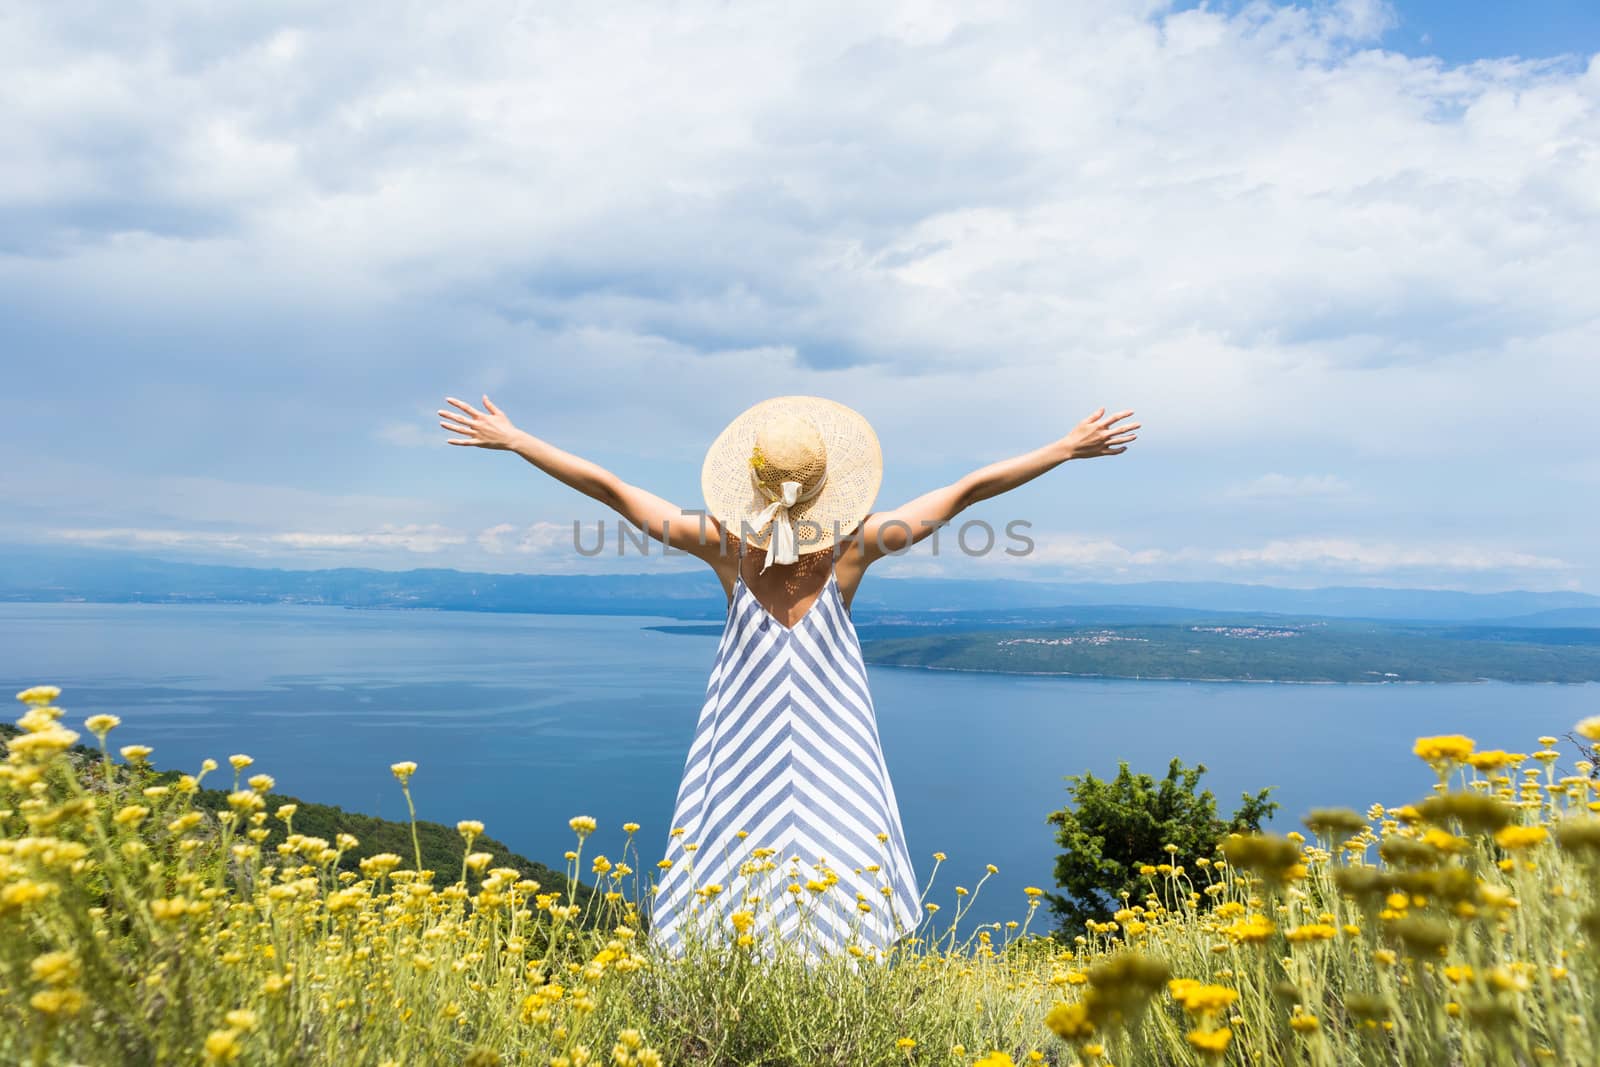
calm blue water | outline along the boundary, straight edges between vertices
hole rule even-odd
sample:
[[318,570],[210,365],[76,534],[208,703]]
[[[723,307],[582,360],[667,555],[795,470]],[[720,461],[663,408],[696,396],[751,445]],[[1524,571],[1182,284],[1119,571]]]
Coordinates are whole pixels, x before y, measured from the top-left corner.
[[[8,693],[37,682],[61,685],[70,720],[109,710],[125,720],[114,739],[153,745],[158,766],[194,769],[203,758],[248,752],[287,794],[403,819],[404,801],[387,767],[405,758],[420,764],[413,786],[421,817],[447,823],[476,817],[511,848],[559,868],[572,840],[567,818],[590,813],[602,824],[595,850],[617,857],[624,821],[641,822],[642,869],[659,859],[716,640],[642,630],[659,619],[368,611],[289,606],[0,604],[0,682]],[[954,885],[974,886],[987,862],[999,866],[970,913],[973,922],[1023,918],[1025,885],[1052,886],[1053,841],[1045,817],[1067,799],[1062,776],[1087,770],[1114,775],[1119,759],[1158,776],[1174,755],[1210,768],[1205,781],[1229,812],[1243,790],[1276,785],[1282,830],[1312,806],[1404,803],[1425,794],[1432,777],[1409,752],[1417,735],[1460,731],[1491,747],[1526,750],[1540,733],[1564,734],[1581,716],[1600,713],[1600,684],[1331,686],[1050,679],[872,667],[880,731],[919,879],[925,885],[937,850],[948,854],[931,897],[951,916]]]

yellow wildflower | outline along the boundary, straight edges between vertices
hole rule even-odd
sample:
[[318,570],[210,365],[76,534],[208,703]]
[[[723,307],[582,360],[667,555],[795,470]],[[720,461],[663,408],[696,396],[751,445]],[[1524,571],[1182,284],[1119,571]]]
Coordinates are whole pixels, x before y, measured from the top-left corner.
[[10,739],[7,745],[12,760],[27,760],[46,761],[71,747],[77,740],[79,736],[76,732],[54,725],[46,729],[17,736]]
[[1261,944],[1268,940],[1275,930],[1275,925],[1264,916],[1257,914],[1250,914],[1232,923],[1222,931],[1236,943]]
[[1509,825],[1497,831],[1494,836],[1496,843],[1508,850],[1519,850],[1539,844],[1549,838],[1548,830],[1543,826],[1529,826]]
[[1516,762],[1515,757],[1506,751],[1497,749],[1475,752],[1468,756],[1465,762],[1470,766],[1481,772],[1488,773],[1499,770]]
[[1061,1038],[1068,1041],[1080,1041],[1094,1034],[1095,1027],[1089,1015],[1088,1006],[1082,1001],[1059,1003],[1050,1009],[1045,1018],[1046,1025]]
[[1169,986],[1173,996],[1190,1015],[1207,1016],[1215,1015],[1231,1006],[1238,998],[1237,992],[1224,986],[1194,982],[1187,982],[1174,988]]
[[1232,1031],[1227,1026],[1215,1029],[1190,1031],[1186,1036],[1187,1042],[1195,1048],[1210,1055],[1220,1057],[1225,1051],[1232,1037]]
[[1473,753],[1475,742],[1470,738],[1458,735],[1442,735],[1417,738],[1414,747],[1414,753],[1428,763],[1435,764],[1465,761]]
[[85,722],[85,727],[103,742],[107,734],[117,726],[121,724],[121,720],[117,716],[109,714],[97,714],[88,718]]
[[1454,854],[1463,851],[1467,845],[1467,841],[1463,838],[1438,828],[1430,828],[1422,835],[1422,842],[1438,851],[1449,854]]
[[183,917],[188,911],[189,901],[181,896],[173,898],[155,898],[150,901],[151,914],[156,918],[163,920],[175,920]]
[[50,988],[33,994],[29,1002],[34,1009],[44,1015],[53,1017],[62,1016],[76,1016],[81,1010],[84,1003],[84,994],[76,989]]
[[253,1031],[258,1025],[258,1017],[255,1012],[247,1009],[237,1009],[227,1012],[224,1019],[229,1025],[242,1031]]
[[113,821],[118,825],[137,827],[150,813],[150,808],[139,805],[130,805],[122,807],[113,817]]
[[238,1059],[242,1051],[239,1043],[240,1031],[230,1028],[225,1030],[214,1030],[208,1036],[204,1044],[204,1054],[207,1063],[231,1063]]
[[63,951],[54,951],[37,956],[31,963],[30,967],[34,980],[48,986],[62,986],[75,981],[79,973],[79,966],[77,960],[71,953]]
[[1288,929],[1285,933],[1286,939],[1293,943],[1301,943],[1333,940],[1337,933],[1336,928],[1330,924],[1320,923],[1310,923]]
[[972,1067],[1015,1067],[1014,1061],[1009,1054],[995,1049],[987,1055],[975,1061]]

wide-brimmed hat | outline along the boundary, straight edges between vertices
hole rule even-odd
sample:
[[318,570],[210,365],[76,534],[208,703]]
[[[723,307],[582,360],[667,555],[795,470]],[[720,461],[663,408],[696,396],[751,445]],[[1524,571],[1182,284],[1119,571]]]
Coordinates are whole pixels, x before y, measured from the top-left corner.
[[794,562],[800,554],[831,548],[854,531],[870,511],[882,479],[882,455],[878,440],[868,421],[855,410],[834,401],[812,396],[782,396],[759,402],[736,417],[717,437],[708,449],[702,473],[702,487],[708,511],[727,533],[767,552],[765,564]]

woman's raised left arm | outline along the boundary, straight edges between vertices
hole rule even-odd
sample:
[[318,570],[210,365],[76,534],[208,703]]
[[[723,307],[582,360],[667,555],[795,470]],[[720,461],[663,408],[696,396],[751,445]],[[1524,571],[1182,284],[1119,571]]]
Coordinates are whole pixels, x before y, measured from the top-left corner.
[[1106,418],[1102,407],[1080,422],[1067,436],[1032,451],[977,469],[951,484],[925,494],[894,509],[869,515],[862,525],[859,546],[851,545],[851,555],[859,554],[862,567],[886,555],[899,552],[920,541],[972,505],[1010,491],[1069,460],[1121,454],[1137,436],[1138,423],[1115,425],[1133,414],[1131,409]]

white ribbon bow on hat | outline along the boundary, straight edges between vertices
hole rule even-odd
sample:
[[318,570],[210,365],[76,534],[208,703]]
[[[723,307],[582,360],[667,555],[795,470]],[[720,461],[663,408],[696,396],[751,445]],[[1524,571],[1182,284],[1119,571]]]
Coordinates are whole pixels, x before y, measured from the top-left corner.
[[802,494],[803,483],[788,480],[782,481],[780,495],[773,500],[752,469],[752,480],[759,492],[772,500],[755,519],[755,530],[760,531],[771,521],[773,528],[761,573],[773,563],[792,564],[798,561],[796,533],[788,510],[797,504],[814,498],[821,490],[826,481],[825,474],[809,492]]

